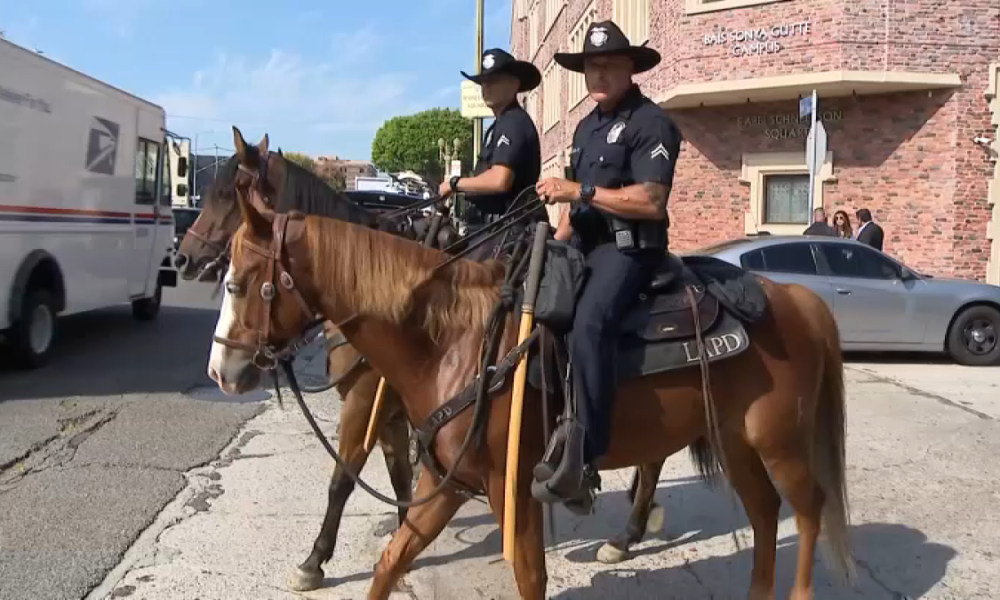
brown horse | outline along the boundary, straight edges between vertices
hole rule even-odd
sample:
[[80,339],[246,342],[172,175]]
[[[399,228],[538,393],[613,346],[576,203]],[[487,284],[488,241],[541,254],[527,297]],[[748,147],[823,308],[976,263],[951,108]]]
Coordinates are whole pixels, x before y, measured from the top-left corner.
[[[247,188],[251,178],[239,167],[266,174],[266,194],[257,196],[267,208],[277,212],[295,210],[337,218],[372,227],[377,225],[377,216],[332,189],[312,173],[268,150],[268,136],[256,146],[246,144],[239,130],[234,127],[234,136],[239,151],[224,163],[206,192],[200,215],[188,230],[178,249],[175,265],[184,279],[216,278],[216,270],[225,267],[230,240],[243,220],[235,196],[237,185]],[[342,338],[331,322],[324,330],[330,343],[327,369],[343,402],[339,434],[339,450],[354,473],[360,472],[369,457],[364,442],[380,376],[367,365],[360,354]],[[328,488],[328,501],[322,525],[308,556],[289,577],[289,586],[296,591],[314,590],[321,586],[325,575],[322,566],[332,558],[344,509],[356,485],[339,466],[334,469]],[[395,391],[387,387],[376,431],[396,498],[400,501],[410,501],[414,473],[409,458],[409,427]],[[405,519],[406,508],[399,508],[399,524]],[[268,165],[260,170],[265,159]]]
[[[749,517],[755,540],[750,599],[773,598],[777,524],[782,492],[794,510],[800,536],[797,569],[791,596],[794,600],[812,598],[814,554],[822,525],[833,552],[834,565],[841,574],[851,576],[844,455],[844,402],[843,371],[836,325],[826,304],[806,287],[761,281],[769,306],[764,318],[748,325],[749,349],[714,364],[710,384],[693,368],[624,380],[615,403],[611,450],[599,466],[601,470],[654,464],[702,438],[719,436],[718,456]],[[263,214],[241,198],[244,224],[236,236],[209,368],[210,375],[226,393],[242,393],[260,384],[260,372],[253,363],[267,345],[280,347],[294,340],[318,314],[335,322],[347,338],[399,392],[410,422],[421,423],[475,379],[485,322],[500,299],[503,270],[499,262],[456,261],[441,267],[446,255],[404,239],[347,223],[310,216]],[[486,492],[498,521],[502,521],[510,387],[506,384],[490,403],[484,442],[463,456],[460,452],[474,415],[467,410],[438,430],[433,457],[465,486]],[[417,485],[418,498],[438,491],[430,501],[411,509],[377,565],[369,598],[385,599],[413,560],[443,529],[467,497],[454,488],[438,486],[435,473],[424,468]],[[542,436],[523,436],[514,568],[521,597],[544,599],[547,581],[542,530],[542,506],[530,496],[531,467],[543,456]],[[541,395],[529,387],[525,399],[524,432],[541,428]],[[517,327],[508,317],[502,348],[513,348]],[[715,414],[716,432],[709,430],[706,407]]]

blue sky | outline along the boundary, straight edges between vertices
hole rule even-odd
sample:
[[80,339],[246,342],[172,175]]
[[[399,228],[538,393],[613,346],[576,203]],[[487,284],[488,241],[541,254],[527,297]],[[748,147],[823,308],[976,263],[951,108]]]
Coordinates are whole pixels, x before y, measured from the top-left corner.
[[[33,0],[0,0],[0,28],[9,40],[36,50],[73,68],[164,106],[170,131],[196,138],[200,152],[210,154],[215,143],[225,152],[233,147],[231,125],[237,125],[247,139],[256,142],[266,131],[274,148],[359,159],[369,159],[373,134],[385,119],[434,107],[459,107],[461,70],[475,71],[475,0],[311,0]],[[509,48],[510,0],[485,0],[485,47]]]

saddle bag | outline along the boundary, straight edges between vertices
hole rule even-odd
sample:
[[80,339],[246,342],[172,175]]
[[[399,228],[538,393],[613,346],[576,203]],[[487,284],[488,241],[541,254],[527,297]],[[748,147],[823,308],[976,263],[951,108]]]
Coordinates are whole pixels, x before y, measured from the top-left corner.
[[577,299],[582,290],[586,275],[586,262],[584,254],[567,242],[551,239],[546,241],[546,253],[541,280],[539,286],[535,306],[534,319],[559,333],[567,333],[572,327]]

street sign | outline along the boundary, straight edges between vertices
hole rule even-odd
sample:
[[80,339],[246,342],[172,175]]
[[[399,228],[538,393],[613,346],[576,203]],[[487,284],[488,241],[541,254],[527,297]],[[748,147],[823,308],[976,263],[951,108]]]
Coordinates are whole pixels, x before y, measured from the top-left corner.
[[461,113],[464,117],[473,119],[478,118],[492,118],[494,115],[492,110],[483,102],[480,86],[471,81],[466,80],[461,83]]
[[812,113],[813,111],[813,101],[814,99],[812,95],[806,97],[799,100],[799,117],[800,119]]
[[820,170],[824,162],[827,149],[827,133],[822,121],[817,121],[811,129],[807,138],[807,147],[806,154],[808,171],[813,177],[818,176]]
[[450,168],[450,177],[457,176],[461,176],[462,161],[460,159],[456,159],[451,161]]

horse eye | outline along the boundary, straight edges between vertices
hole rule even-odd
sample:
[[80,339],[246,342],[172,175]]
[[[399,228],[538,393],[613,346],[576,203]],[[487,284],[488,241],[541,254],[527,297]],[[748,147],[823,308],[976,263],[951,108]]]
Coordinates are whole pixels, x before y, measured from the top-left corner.
[[225,283],[227,292],[232,295],[237,296],[242,292],[242,287],[237,281],[230,280]]

